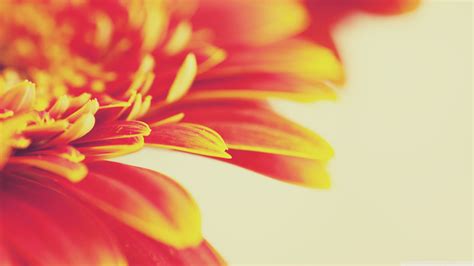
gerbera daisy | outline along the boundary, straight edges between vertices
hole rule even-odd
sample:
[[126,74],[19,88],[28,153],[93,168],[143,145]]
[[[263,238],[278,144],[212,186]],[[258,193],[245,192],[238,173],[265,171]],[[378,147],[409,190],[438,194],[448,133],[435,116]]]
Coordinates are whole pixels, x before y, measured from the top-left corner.
[[335,98],[331,83],[343,81],[342,69],[337,59],[330,50],[296,37],[310,22],[303,4],[299,0],[231,1],[204,0],[196,1],[115,1],[107,0],[30,2],[10,0],[2,2],[5,11],[1,18],[3,27],[0,31],[0,43],[3,48],[0,64],[11,67],[36,83],[53,98],[66,91],[74,96],[87,91],[102,104],[97,114],[100,118],[105,114],[109,120],[141,119],[150,125],[151,133],[144,140],[149,145],[216,157],[284,181],[307,186],[324,188],[330,185],[325,165],[332,155],[331,147],[318,135],[278,115],[262,100],[273,97],[304,101]]
[[[278,115],[264,100],[272,97],[303,101],[335,98],[332,85],[344,81],[342,67],[333,52],[300,36],[310,22],[306,7],[301,0],[174,0],[149,0],[123,1],[109,0],[41,1],[5,0],[0,3],[0,68],[3,72],[1,111],[2,143],[8,143],[1,148],[2,212],[7,214],[0,249],[0,254],[15,263],[52,264],[56,263],[93,264],[105,263],[156,264],[219,264],[223,261],[201,237],[199,215],[194,202],[185,191],[167,177],[149,170],[98,160],[133,152],[145,144],[213,157],[295,184],[326,189],[330,184],[325,165],[332,155],[332,148],[318,135]],[[50,244],[44,246],[40,240],[55,235]],[[32,219],[35,224],[26,230],[25,219]],[[32,249],[47,255],[38,257],[31,253]]]
[[128,263],[142,265],[158,264],[173,265],[187,265],[191,261],[203,264],[221,264],[222,260],[201,237],[199,211],[193,199],[176,183],[162,174],[145,169],[110,162],[93,160],[104,157],[110,157],[135,151],[143,145],[143,137],[151,132],[145,123],[131,120],[106,122],[96,116],[99,106],[96,100],[85,94],[77,97],[62,96],[44,108],[38,106],[42,102],[36,94],[35,85],[27,81],[17,83],[8,72],[0,77],[0,190],[0,252],[2,265],[124,265]]

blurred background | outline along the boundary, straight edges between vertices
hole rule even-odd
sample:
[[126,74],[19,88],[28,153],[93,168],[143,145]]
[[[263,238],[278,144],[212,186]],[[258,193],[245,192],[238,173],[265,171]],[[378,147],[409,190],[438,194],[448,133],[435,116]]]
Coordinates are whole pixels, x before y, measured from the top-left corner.
[[175,152],[148,149],[117,160],[123,162],[154,169],[174,177],[193,194],[202,210],[205,236],[231,264],[319,264],[391,264],[398,265],[402,262],[427,261],[472,261],[472,108],[472,1],[432,1],[426,0],[416,12],[401,16],[379,17],[362,14],[350,18],[338,27],[335,37],[347,70],[347,85],[340,92],[340,100],[330,103],[322,102],[304,105],[284,102],[274,102],[275,107],[283,114],[318,132],[333,145],[336,155],[329,165],[333,181],[331,190],[312,190],[288,185],[224,163],[201,157]]

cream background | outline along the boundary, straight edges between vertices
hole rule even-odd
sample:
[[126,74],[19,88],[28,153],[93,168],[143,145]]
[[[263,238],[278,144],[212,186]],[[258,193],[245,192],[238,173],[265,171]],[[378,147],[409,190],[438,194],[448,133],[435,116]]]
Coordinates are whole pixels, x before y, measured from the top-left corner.
[[374,17],[363,15],[355,17],[339,27],[336,37],[347,68],[348,82],[338,102],[303,105],[280,102],[274,103],[279,111],[323,135],[335,147],[336,155],[330,165],[334,186],[328,191],[311,190],[284,184],[227,164],[204,158],[181,153],[148,149],[118,160],[158,170],[177,179],[194,195],[202,210],[205,235],[231,264],[312,264],[325,265],[335,263],[381,264],[408,261],[472,261],[472,190],[471,159],[472,19],[472,3],[459,1],[443,2],[427,1],[416,13],[398,17]]

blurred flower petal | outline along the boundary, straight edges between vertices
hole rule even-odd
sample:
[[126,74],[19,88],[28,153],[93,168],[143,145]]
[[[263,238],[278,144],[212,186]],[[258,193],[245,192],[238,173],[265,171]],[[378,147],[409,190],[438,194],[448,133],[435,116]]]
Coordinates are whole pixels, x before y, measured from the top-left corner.
[[2,228],[0,236],[0,247],[5,242],[9,253],[15,255],[9,258],[13,265],[120,265],[127,265],[126,260],[120,251],[115,239],[111,237],[111,233],[103,224],[78,202],[59,192],[42,184],[27,178],[19,177],[10,178],[2,176],[2,190],[0,190],[0,218],[2,222]]
[[197,11],[191,19],[192,24],[197,30],[202,29],[211,29],[215,40],[218,45],[227,44],[263,45],[283,39],[299,32],[305,28],[308,22],[307,15],[303,6],[299,0],[228,0],[224,1],[218,0],[201,0]]
[[70,161],[70,160],[57,155],[44,155],[16,156],[9,159],[7,170],[15,171],[14,167],[18,167],[18,171],[30,172],[35,169],[22,169],[24,165],[36,168],[65,178],[72,182],[78,182],[85,178],[87,174],[87,168],[81,163]]
[[198,80],[187,95],[187,99],[213,99],[217,98],[230,99],[258,99],[279,98],[305,102],[309,102],[317,100],[332,100],[336,98],[336,94],[331,86],[323,82],[315,81],[308,81],[290,75],[282,74],[259,73],[255,74],[245,74],[226,77]]
[[234,49],[225,61],[211,70],[202,75],[203,78],[211,78],[252,73],[270,73],[291,75],[295,77],[310,81],[330,81],[336,83],[341,83],[345,80],[342,66],[332,51],[328,49],[302,39],[290,39],[280,42],[262,47]]
[[35,85],[28,81],[24,81],[17,84],[2,94],[0,96],[1,99],[0,104],[0,109],[6,109],[11,110],[15,112],[23,112],[32,110],[33,108],[36,95]]
[[68,188],[77,193],[85,200],[109,215],[154,239],[178,248],[198,245],[202,239],[201,234],[201,222],[199,210],[194,201],[187,192],[176,183],[164,175],[150,170],[111,162],[101,161],[88,164],[89,174],[83,181],[74,185],[66,184]]

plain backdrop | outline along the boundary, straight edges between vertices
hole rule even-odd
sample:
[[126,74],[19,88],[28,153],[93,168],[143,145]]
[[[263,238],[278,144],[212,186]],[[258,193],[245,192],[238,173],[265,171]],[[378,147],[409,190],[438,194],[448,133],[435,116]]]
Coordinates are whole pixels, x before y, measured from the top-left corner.
[[404,16],[382,17],[359,15],[348,20],[337,29],[336,36],[347,71],[348,83],[340,92],[340,101],[329,103],[299,104],[283,102],[274,102],[279,111],[324,136],[334,147],[336,154],[329,167],[332,174],[333,185],[330,190],[312,190],[288,185],[231,165],[205,158],[176,152],[148,149],[117,160],[157,170],[175,178],[194,195],[202,211],[205,236],[231,264],[267,264],[384,264],[419,261],[472,261],[472,171],[471,166],[472,124],[472,3],[468,1],[426,1],[416,12]]

